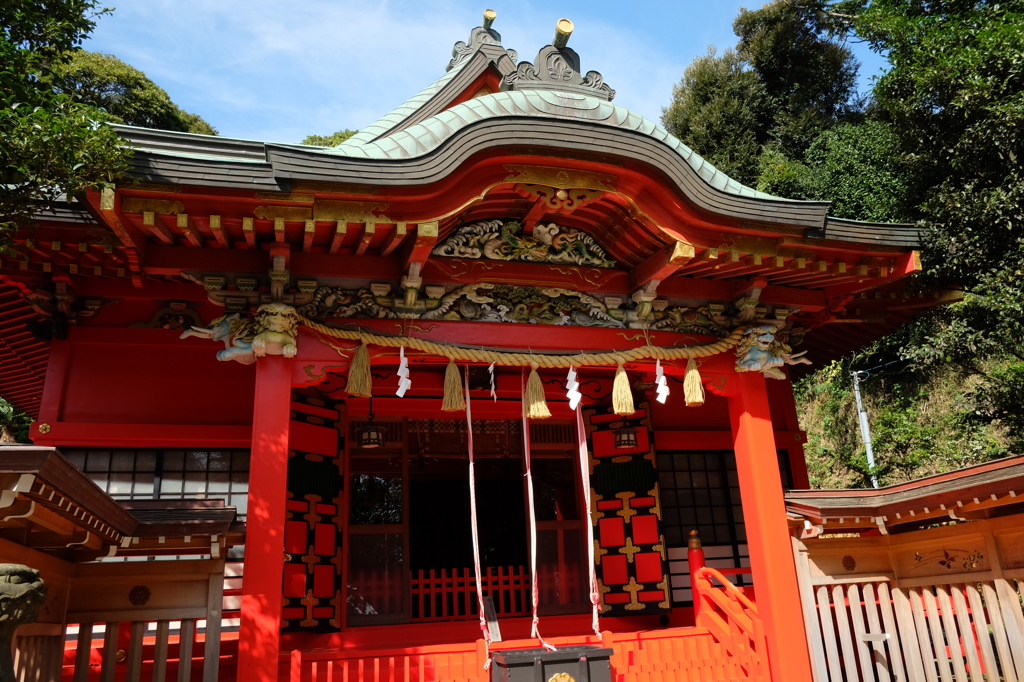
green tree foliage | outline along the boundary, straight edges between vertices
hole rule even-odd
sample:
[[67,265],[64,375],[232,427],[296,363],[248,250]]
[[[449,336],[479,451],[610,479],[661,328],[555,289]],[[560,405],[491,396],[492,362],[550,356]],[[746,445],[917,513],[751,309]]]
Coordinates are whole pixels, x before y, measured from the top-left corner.
[[907,200],[913,193],[914,178],[901,147],[901,142],[890,123],[870,118],[856,123],[841,123],[820,133],[802,155],[802,160],[794,160],[775,148],[765,150],[760,159],[757,186],[761,191],[793,198],[831,200],[830,215],[842,218],[870,221],[912,221],[915,215]]
[[744,184],[755,184],[758,176],[758,159],[764,139],[764,122],[769,116],[768,96],[765,86],[734,50],[726,50],[720,57],[712,47],[705,56],[697,58],[685,71],[681,82],[674,87],[672,104],[664,109],[662,118],[668,130],[721,171]]
[[28,435],[32,418],[1,397],[0,398],[0,442],[14,442],[25,443],[29,442]]
[[[847,359],[826,366],[798,383],[795,391],[801,410],[801,427],[809,434],[805,452],[812,486],[823,488],[869,487],[872,474],[884,486],[975,464],[1021,451],[1020,417],[991,410],[992,393],[984,378],[958,367],[928,375],[900,370],[871,374],[861,385],[870,419],[876,466],[869,468],[861,440],[850,371],[854,365]],[[1024,364],[1004,356],[987,358],[985,367],[991,374],[1016,374],[1018,381],[1024,377]]]
[[681,82],[674,88],[672,104],[663,110],[662,121],[668,130],[727,174],[747,184],[758,185],[764,172],[773,173],[770,187],[798,198],[806,191],[793,175],[800,175],[804,152],[822,131],[832,128],[858,108],[853,89],[857,66],[852,54],[833,31],[834,22],[816,0],[776,0],[755,11],[742,10],[733,27],[739,39],[735,50],[726,50],[719,56],[713,49],[687,67]]
[[311,135],[304,138],[300,144],[306,145],[328,147],[333,147],[340,144],[357,133],[359,131],[353,130],[345,129],[329,135]]
[[771,99],[773,114],[768,124],[768,138],[788,156],[798,158],[819,133],[835,125],[850,110],[858,65],[851,52],[836,36],[834,22],[819,0],[776,0],[753,12],[742,8],[732,27],[739,38],[738,52],[756,74]]
[[102,186],[112,182],[125,166],[130,151],[121,146],[118,138],[110,128],[102,125],[105,115],[91,106],[77,102],[69,95],[54,91],[45,81],[94,27],[95,18],[105,10],[98,10],[96,0],[5,0],[0,6],[0,248],[4,248],[11,231],[20,225],[31,223],[32,216],[62,195],[71,194],[89,186]]
[[217,131],[198,115],[185,112],[173,102],[167,92],[158,86],[141,71],[110,55],[77,50],[71,53],[66,60],[56,65],[47,79],[57,92],[68,94],[77,101],[93,105],[106,111],[113,121],[142,127],[210,135],[216,135]]
[[1024,307],[1021,286],[1024,258],[1024,175],[1021,164],[1024,159],[1024,2],[1009,2],[949,0],[922,3],[915,0],[875,0],[857,17],[853,27],[878,51],[888,55],[892,66],[876,85],[874,97],[891,118],[895,133],[917,179],[917,200],[927,231],[926,269],[938,283],[960,283],[975,294],[988,315],[974,315],[968,306],[956,320],[946,319],[946,330],[932,330],[935,342],[926,346],[941,351],[917,353],[917,360],[926,362],[968,359],[976,353],[980,336],[990,336],[995,343],[1020,345]]

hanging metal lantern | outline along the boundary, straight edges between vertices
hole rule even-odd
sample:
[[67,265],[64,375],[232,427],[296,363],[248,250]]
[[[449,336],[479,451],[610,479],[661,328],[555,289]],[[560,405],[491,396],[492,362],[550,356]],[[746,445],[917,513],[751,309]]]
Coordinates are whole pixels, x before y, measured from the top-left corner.
[[613,430],[614,438],[614,445],[616,449],[634,449],[638,446],[637,433],[633,427],[628,426]]
[[374,424],[374,416],[372,408],[372,396],[369,401],[369,412],[367,425],[359,429],[356,434],[358,447],[362,449],[373,449],[383,447],[385,441],[383,431],[378,425]]

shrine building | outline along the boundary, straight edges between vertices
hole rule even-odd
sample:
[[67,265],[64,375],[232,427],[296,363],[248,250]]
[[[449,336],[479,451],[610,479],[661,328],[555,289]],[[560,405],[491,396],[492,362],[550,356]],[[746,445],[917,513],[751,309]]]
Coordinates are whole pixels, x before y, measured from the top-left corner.
[[[876,340],[927,308],[958,299],[958,291],[908,291],[907,277],[920,269],[916,227],[833,219],[827,202],[790,200],[758,192],[725,176],[657,124],[613,102],[616,91],[568,46],[572,23],[564,18],[531,63],[503,46],[490,9],[429,87],[335,148],[279,144],[116,126],[135,156],[116,188],[88,192],[43,215],[0,260],[0,393],[33,417],[32,444],[0,446],[0,559],[37,568],[48,589],[38,620],[18,631],[15,663],[21,680],[120,681],[498,680],[827,680],[885,638],[857,639],[848,651],[827,638],[840,602],[816,601],[800,567],[813,565],[819,535],[851,528],[877,544],[897,516],[860,497],[837,512],[809,489],[792,379]],[[1017,468],[979,478],[980,515],[1014,502]]]

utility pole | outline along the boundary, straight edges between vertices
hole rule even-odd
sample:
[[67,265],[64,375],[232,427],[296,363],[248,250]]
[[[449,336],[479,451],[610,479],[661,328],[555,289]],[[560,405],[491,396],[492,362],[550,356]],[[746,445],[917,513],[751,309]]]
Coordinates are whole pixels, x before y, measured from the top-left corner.
[[[861,372],[853,370],[852,374],[862,442],[864,443],[869,468],[873,471],[875,464],[871,435],[867,412],[864,407],[861,395],[859,383]],[[877,478],[872,472],[871,477],[871,483],[874,488],[878,488],[878,483]]]

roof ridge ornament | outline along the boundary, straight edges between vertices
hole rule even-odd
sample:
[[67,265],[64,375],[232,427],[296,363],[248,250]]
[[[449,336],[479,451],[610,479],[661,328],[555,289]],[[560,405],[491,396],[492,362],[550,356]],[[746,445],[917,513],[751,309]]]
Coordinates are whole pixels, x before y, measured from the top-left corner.
[[610,102],[615,97],[615,91],[605,84],[602,75],[596,71],[588,71],[585,75],[581,75],[579,55],[566,45],[574,27],[573,22],[565,18],[558,20],[554,37],[551,44],[544,47],[539,51],[534,63],[526,62],[519,62],[516,72],[505,77],[503,83],[503,89],[520,91],[531,90],[551,90],[593,96]]
[[[456,42],[453,47],[451,60],[445,70],[450,71],[467,61],[481,46],[489,44],[501,47],[501,34],[491,28],[497,13],[491,9],[484,10],[482,26],[472,29],[468,43],[463,41]],[[507,50],[514,63],[517,58],[515,51]]]

